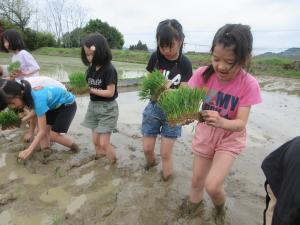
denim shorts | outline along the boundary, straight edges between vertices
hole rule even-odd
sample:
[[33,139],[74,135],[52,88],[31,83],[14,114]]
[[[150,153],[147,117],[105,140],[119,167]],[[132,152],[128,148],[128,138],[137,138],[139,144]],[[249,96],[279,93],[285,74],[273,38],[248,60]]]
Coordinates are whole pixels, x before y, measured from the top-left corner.
[[162,109],[159,107],[157,103],[150,101],[144,110],[143,114],[142,127],[142,132],[143,136],[156,136],[160,134],[165,137],[170,138],[177,138],[181,136],[181,126],[177,126],[173,127],[168,125],[167,123],[166,116]]

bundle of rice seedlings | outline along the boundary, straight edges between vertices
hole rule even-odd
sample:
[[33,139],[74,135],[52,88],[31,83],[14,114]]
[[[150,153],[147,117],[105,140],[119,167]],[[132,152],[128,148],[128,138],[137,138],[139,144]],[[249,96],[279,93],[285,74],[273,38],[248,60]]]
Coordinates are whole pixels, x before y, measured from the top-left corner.
[[11,127],[16,127],[20,125],[21,121],[17,113],[14,111],[10,109],[7,109],[7,110],[0,112],[0,122],[1,128],[2,130],[7,129]]
[[162,74],[158,71],[154,71],[154,72],[148,74],[146,78],[144,80],[138,94],[141,100],[146,100],[148,99],[153,101],[157,101],[160,97],[160,96],[167,88],[168,81],[166,80]]
[[172,126],[189,124],[195,120],[202,122],[203,120],[200,110],[200,106],[204,100],[206,92],[204,90],[196,88],[192,89],[187,87],[183,87],[178,89],[165,91],[159,99],[158,103],[166,115],[168,123]]
[[89,89],[87,84],[86,79],[85,73],[81,72],[74,72],[70,74],[69,75],[69,83],[68,85],[70,90],[75,93],[78,94],[80,94],[88,92],[88,88]]
[[17,71],[20,70],[21,65],[19,61],[15,61],[17,62],[11,63],[9,64],[7,68],[7,69],[10,75],[13,71]]

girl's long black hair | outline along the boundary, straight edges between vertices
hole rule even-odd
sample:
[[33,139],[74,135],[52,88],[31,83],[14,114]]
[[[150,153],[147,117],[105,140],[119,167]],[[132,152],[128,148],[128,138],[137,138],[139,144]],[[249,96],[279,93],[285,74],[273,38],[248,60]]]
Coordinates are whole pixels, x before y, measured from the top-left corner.
[[162,55],[159,50],[159,46],[162,47],[172,47],[172,46],[174,39],[180,41],[182,41],[179,52],[179,56],[177,60],[178,63],[180,63],[181,57],[182,56],[183,42],[185,37],[182,26],[176,19],[166,19],[168,20],[161,21],[158,25],[157,29],[156,30],[156,40],[158,45],[157,48],[157,59],[159,60],[162,56]]
[[102,34],[98,33],[91,33],[81,41],[81,59],[84,65],[89,66],[90,64],[87,58],[84,49],[85,45],[88,49],[92,46],[96,47],[95,48],[94,54],[92,62],[92,66],[101,66],[112,61],[112,54],[108,43],[106,39]]
[[18,97],[22,99],[27,107],[32,108],[34,107],[33,99],[31,93],[31,86],[29,82],[25,80],[21,80],[21,83],[11,80],[0,79],[0,98],[2,102],[3,100],[2,104],[7,106],[7,103],[12,99]]
[[[0,39],[1,37],[1,50],[6,51],[4,52],[9,52],[9,50],[13,50],[14,51],[18,50],[19,51],[25,49],[25,45],[22,38],[20,33],[17,30],[13,29],[9,29],[7,30],[1,34]],[[4,39],[6,39],[9,43],[9,49],[6,49],[4,46]]]
[[[246,66],[250,61],[252,50],[253,38],[250,26],[246,25],[238,24],[226,24],[218,30],[214,37],[210,51],[213,54],[214,49],[217,44],[221,44],[224,48],[229,47],[233,47],[235,56],[235,61],[233,66],[238,65]],[[214,71],[212,64],[211,63],[203,73],[204,78],[204,82],[207,82]]]

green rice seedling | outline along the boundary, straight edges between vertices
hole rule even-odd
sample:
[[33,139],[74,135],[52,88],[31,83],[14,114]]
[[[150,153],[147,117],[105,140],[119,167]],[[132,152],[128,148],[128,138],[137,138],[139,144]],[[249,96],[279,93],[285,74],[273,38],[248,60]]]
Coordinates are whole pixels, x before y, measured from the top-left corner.
[[148,99],[153,101],[157,101],[162,93],[167,89],[167,86],[168,82],[160,72],[156,70],[156,71],[153,72],[148,74],[146,78],[144,80],[138,94],[141,100],[146,100]]
[[13,71],[17,71],[20,70],[21,65],[19,61],[15,61],[17,62],[11,63],[9,64],[7,68],[10,75]]
[[15,127],[20,125],[20,119],[17,113],[14,111],[10,109],[7,109],[7,110],[0,112],[0,122],[1,128],[2,130],[7,129],[11,127]]
[[158,103],[166,115],[168,123],[172,126],[178,125],[182,125],[190,123],[195,120],[202,121],[201,111],[199,112],[200,105],[201,105],[205,97],[205,91],[201,89],[196,88],[192,89],[187,87],[183,87],[178,89],[171,89],[163,93],[159,99]]
[[52,225],[61,225],[61,219],[56,216],[52,219]]
[[82,94],[88,92],[88,85],[87,85],[85,73],[81,72],[73,72],[68,76],[69,78],[69,83],[68,85],[71,91],[78,94]]

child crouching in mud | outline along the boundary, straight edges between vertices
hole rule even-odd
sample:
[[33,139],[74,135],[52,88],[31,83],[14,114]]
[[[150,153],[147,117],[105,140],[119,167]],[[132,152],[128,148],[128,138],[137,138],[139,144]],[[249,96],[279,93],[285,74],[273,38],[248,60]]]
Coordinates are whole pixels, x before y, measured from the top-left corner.
[[69,148],[73,152],[78,152],[79,148],[75,142],[68,136],[62,133],[67,133],[70,125],[74,117],[77,107],[74,95],[71,93],[60,87],[52,86],[47,86],[43,87],[41,86],[31,89],[29,82],[25,80],[21,80],[21,83],[10,80],[1,80],[0,93],[0,99],[4,99],[9,108],[21,110],[25,108],[33,109],[37,117],[38,125],[38,131],[32,142],[27,149],[24,150],[19,153],[19,159],[26,160],[33,152],[40,143],[45,158],[48,157],[52,151],[50,147],[50,130],[55,136],[56,142]]

